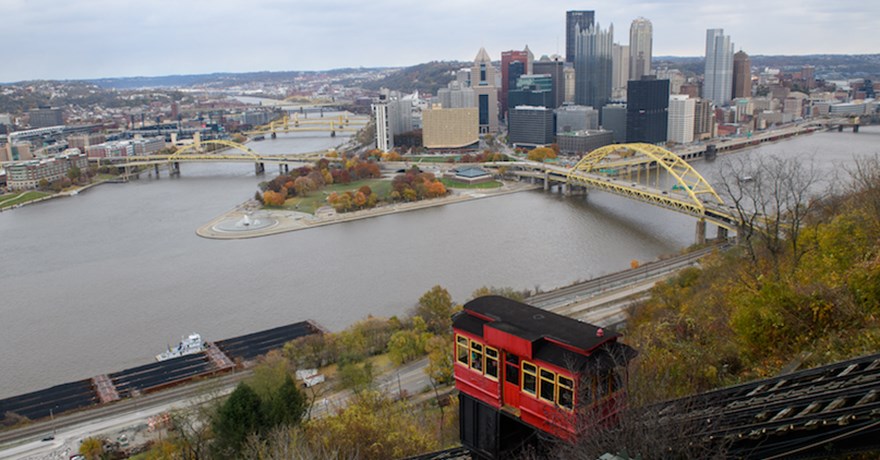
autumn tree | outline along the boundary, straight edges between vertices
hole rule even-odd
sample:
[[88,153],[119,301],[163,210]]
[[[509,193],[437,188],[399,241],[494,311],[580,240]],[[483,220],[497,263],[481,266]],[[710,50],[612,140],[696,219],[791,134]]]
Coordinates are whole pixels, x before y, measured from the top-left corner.
[[450,294],[445,288],[438,285],[432,288],[421,296],[415,309],[415,315],[420,317],[425,321],[428,331],[437,334],[447,334],[451,329],[451,316],[455,307]]
[[279,192],[275,192],[270,190],[266,190],[262,195],[263,203],[268,206],[281,206],[285,203],[286,196]]
[[343,456],[355,455],[362,460],[381,460],[406,457],[438,449],[439,445],[424,420],[409,406],[399,403],[395,403],[376,392],[363,392],[338,414],[315,420],[309,424],[308,434],[312,445],[326,449],[333,449]]
[[452,383],[453,375],[453,363],[451,350],[453,346],[452,335],[447,335],[443,336],[434,336],[427,340],[425,344],[425,350],[428,354],[428,365],[425,369],[425,372],[433,382],[438,385],[443,385]]
[[99,460],[104,453],[103,440],[96,437],[88,437],[83,439],[79,447],[79,454],[84,456],[88,460]]
[[553,159],[557,157],[556,153],[553,149],[546,147],[536,147],[528,152],[527,156],[528,160],[542,162],[548,159]]
[[493,295],[497,295],[521,302],[524,301],[527,292],[521,291],[516,291],[515,289],[508,287],[482,286],[474,291],[471,295],[471,299],[484,296]]

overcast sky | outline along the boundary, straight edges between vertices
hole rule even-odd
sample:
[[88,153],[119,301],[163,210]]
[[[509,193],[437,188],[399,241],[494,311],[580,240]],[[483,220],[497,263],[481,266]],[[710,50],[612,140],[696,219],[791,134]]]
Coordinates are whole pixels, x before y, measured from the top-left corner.
[[613,22],[616,42],[626,44],[630,22],[639,15],[652,20],[654,33],[653,55],[703,56],[706,28],[723,28],[738,48],[750,54],[880,53],[878,34],[879,0],[647,0],[597,0],[581,3],[565,0],[256,0],[0,0],[0,82],[40,79],[72,79],[271,70],[317,70],[344,67],[406,66],[433,60],[472,60],[481,45],[497,60],[503,50],[520,49],[527,43],[535,55],[564,53],[566,9],[592,9],[603,28]]

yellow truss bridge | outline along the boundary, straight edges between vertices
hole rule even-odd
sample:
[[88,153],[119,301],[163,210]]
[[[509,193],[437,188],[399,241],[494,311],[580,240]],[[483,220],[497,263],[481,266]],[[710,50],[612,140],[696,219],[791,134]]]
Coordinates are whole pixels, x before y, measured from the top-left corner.
[[[173,170],[177,170],[179,163],[186,162],[241,162],[254,163],[258,172],[263,172],[266,164],[278,164],[284,167],[294,163],[312,162],[323,158],[334,159],[336,153],[334,149],[303,153],[291,154],[261,154],[240,143],[226,140],[200,140],[197,135],[193,143],[179,148],[174,153],[163,155],[149,155],[99,159],[99,164],[106,163],[125,168],[137,166],[153,166],[157,168],[161,164],[172,164]],[[206,146],[217,146],[216,150],[209,150]]]
[[335,136],[336,133],[352,132],[356,132],[363,128],[369,121],[369,117],[355,117],[347,115],[342,115],[320,118],[299,118],[296,113],[293,117],[286,115],[281,119],[273,121],[267,125],[260,126],[253,130],[245,133],[248,135],[263,135],[271,133],[312,132],[328,132]]
[[546,171],[548,179],[565,183],[569,186],[582,186],[601,190],[697,217],[703,224],[708,221],[723,229],[736,230],[739,225],[739,220],[733,211],[728,208],[710,184],[694,169],[676,154],[657,146],[643,143],[608,145],[586,154],[572,169],[548,166]]

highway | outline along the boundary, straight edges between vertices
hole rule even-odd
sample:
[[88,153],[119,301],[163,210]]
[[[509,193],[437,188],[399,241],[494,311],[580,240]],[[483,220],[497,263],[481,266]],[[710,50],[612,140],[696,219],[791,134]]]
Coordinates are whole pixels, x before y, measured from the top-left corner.
[[[90,436],[101,436],[114,439],[123,432],[131,437],[150,435],[144,432],[147,420],[160,414],[179,409],[184,409],[226,395],[242,380],[250,376],[251,372],[243,371],[113,403],[87,410],[33,423],[20,428],[0,432],[0,459],[27,459],[31,460],[66,459],[77,450],[81,440]],[[605,327],[609,327],[625,322],[627,308],[634,302],[646,297],[646,292],[658,281],[665,279],[683,268],[695,265],[699,259],[715,251],[727,249],[731,245],[726,243],[686,254],[645,264],[635,269],[611,274],[585,282],[530,297],[525,302],[551,311]],[[392,397],[420,394],[431,385],[423,370],[428,360],[423,358],[378,376],[373,385]],[[346,405],[352,394],[349,390],[318,396],[312,407],[311,417],[321,417]],[[40,441],[54,432],[54,440]]]

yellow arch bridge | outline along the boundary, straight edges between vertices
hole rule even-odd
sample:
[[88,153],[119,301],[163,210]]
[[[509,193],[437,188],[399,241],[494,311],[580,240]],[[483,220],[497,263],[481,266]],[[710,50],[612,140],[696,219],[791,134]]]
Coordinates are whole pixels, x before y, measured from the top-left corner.
[[[157,175],[159,165],[167,164],[172,174],[179,173],[179,164],[185,162],[240,162],[253,163],[257,173],[265,172],[265,164],[277,164],[281,172],[289,171],[290,164],[310,163],[323,158],[335,160],[338,154],[334,149],[294,154],[261,154],[240,143],[226,140],[200,140],[197,136],[193,143],[179,148],[174,153],[162,155],[149,155],[98,159],[98,164],[109,164],[119,167],[125,168],[127,174],[134,167],[155,167]],[[213,150],[207,146],[216,146]]]
[[735,212],[727,206],[710,184],[692,167],[677,155],[661,147],[643,143],[609,145],[595,150],[586,155],[571,169],[550,165],[542,165],[545,188],[552,182],[560,183],[567,192],[573,187],[581,187],[595,189],[680,212],[697,218],[697,242],[705,241],[705,226],[708,221],[718,227],[719,237],[726,237],[728,230],[736,230],[741,224]]

